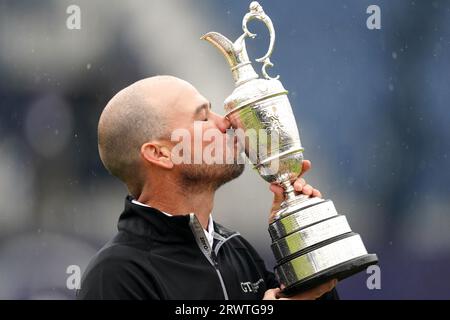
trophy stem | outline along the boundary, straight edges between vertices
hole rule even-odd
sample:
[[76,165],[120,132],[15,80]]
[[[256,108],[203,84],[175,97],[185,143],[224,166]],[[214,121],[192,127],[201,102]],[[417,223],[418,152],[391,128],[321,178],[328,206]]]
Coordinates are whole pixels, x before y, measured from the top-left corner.
[[286,203],[293,201],[296,197],[294,188],[292,184],[288,179],[287,181],[285,181],[281,182],[281,184],[284,189],[285,200],[282,205],[286,206]]
[[280,182],[281,185],[284,189],[285,200],[281,203],[281,208],[286,208],[290,204],[296,202],[301,202],[306,200],[310,197],[308,196],[303,194],[297,195],[295,194],[295,190],[292,184],[289,180],[285,180],[285,181]]

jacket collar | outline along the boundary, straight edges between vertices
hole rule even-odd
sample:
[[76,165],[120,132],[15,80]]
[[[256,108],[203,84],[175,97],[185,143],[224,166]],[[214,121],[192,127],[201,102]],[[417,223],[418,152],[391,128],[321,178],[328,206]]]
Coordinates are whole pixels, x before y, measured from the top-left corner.
[[[119,231],[125,231],[139,236],[149,238],[156,241],[167,243],[192,242],[196,241],[189,225],[190,219],[189,214],[185,215],[168,216],[156,208],[150,207],[145,207],[131,202],[133,199],[129,194],[125,199],[125,207],[119,219],[118,226]],[[214,220],[214,225],[215,237],[225,239],[237,233],[230,230],[217,223]]]

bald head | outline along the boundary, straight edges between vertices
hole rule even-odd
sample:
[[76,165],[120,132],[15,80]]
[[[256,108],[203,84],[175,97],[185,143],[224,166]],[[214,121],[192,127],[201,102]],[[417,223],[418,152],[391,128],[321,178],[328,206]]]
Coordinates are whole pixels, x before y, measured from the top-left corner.
[[138,81],[117,93],[108,103],[101,115],[98,127],[98,144],[101,160],[110,173],[117,177],[127,184],[128,188],[140,183],[140,158],[140,148],[145,143],[157,139],[170,137],[170,133],[173,127],[171,121],[175,115],[176,107],[186,92],[195,90],[188,82],[171,76],[157,76]]

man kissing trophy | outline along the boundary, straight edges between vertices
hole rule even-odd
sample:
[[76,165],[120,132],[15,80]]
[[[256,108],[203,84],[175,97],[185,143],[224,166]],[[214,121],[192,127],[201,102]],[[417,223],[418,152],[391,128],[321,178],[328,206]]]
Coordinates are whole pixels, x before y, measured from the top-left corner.
[[[267,152],[258,152],[248,145],[244,147],[247,156],[263,179],[271,183],[276,182],[284,188],[285,199],[269,226],[269,231],[272,241],[271,248],[276,259],[275,274],[286,296],[290,296],[318,285],[332,279],[341,280],[365,269],[369,266],[378,262],[377,254],[368,254],[359,234],[352,232],[345,216],[338,214],[332,201],[303,195],[296,195],[291,182],[301,174],[303,151],[295,118],[285,89],[279,79],[268,76],[266,68],[273,66],[270,57],[275,43],[275,33],[271,19],[267,16],[258,2],[254,1],[250,5],[250,11],[244,16],[242,24],[243,34],[234,42],[216,32],[208,32],[201,38],[210,42],[222,52],[230,66],[236,87],[232,94],[223,102],[226,114],[234,129],[240,129],[244,131],[253,130],[264,133],[264,137],[258,133],[258,148]],[[245,41],[246,37],[255,38],[256,34],[250,32],[247,27],[247,23],[254,19],[260,20],[267,26],[270,36],[269,52],[255,61],[263,63],[262,72],[264,79],[260,79],[254,70],[247,54]],[[278,140],[276,147],[271,142],[275,136]]]

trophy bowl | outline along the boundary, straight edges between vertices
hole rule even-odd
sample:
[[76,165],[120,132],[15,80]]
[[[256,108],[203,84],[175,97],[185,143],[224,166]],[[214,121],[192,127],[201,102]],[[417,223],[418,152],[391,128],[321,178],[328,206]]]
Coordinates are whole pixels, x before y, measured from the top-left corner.
[[[239,86],[225,102],[226,116],[234,129],[241,129],[247,139],[239,139],[245,152],[251,163],[253,163],[260,176],[269,183],[276,182],[282,185],[299,176],[301,172],[303,156],[303,151],[294,115],[287,96],[287,92],[283,87],[280,81],[274,79],[268,80],[256,79]],[[254,101],[243,100],[241,105],[236,105],[235,96],[254,96],[258,98]]]

